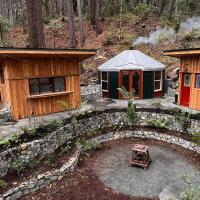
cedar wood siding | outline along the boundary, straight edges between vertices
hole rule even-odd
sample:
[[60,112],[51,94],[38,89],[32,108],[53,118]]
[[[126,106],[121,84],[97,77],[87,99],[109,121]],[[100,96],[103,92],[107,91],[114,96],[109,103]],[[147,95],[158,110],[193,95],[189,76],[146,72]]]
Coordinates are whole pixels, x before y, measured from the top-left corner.
[[[63,111],[63,109],[58,103],[58,101],[70,102],[71,108],[77,108],[80,104],[81,99],[80,94],[80,72],[79,63],[78,59],[56,58],[20,58],[12,59],[10,58],[6,60],[7,78],[10,96],[10,101],[12,109],[12,118],[15,120],[29,117],[33,114],[35,116],[43,115],[51,113]],[[72,91],[73,93],[66,94],[59,96],[51,96],[43,98],[31,99],[27,99],[30,95],[29,90],[29,78],[55,77],[59,77],[64,75],[66,83],[66,91]]]
[[198,55],[194,56],[187,56],[181,57],[180,68],[179,88],[179,99],[178,101],[180,105],[181,97],[181,90],[182,84],[181,86],[182,80],[182,74],[185,73],[191,73],[191,80],[190,95],[190,99],[189,106],[190,108],[200,110],[200,88],[195,88],[195,74],[200,73],[200,56]]

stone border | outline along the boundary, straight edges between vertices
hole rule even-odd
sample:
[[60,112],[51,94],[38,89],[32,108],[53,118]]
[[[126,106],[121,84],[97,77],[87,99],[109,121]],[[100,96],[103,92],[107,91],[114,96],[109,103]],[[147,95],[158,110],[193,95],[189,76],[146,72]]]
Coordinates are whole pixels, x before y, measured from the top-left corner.
[[86,101],[90,101],[95,100],[102,97],[102,92],[101,85],[99,85],[95,84],[95,85],[82,86],[81,89],[81,100],[82,102]]
[[11,121],[11,109],[10,105],[6,105],[5,107],[0,110],[0,124],[4,124],[6,122]]
[[[0,153],[0,177],[4,176],[10,171],[11,171],[16,161],[22,164],[26,164],[36,157],[39,156],[43,157],[54,152],[58,148],[67,142],[85,133],[94,132],[108,128],[112,128],[113,130],[117,130],[123,127],[129,127],[130,123],[126,114],[126,110],[118,110],[118,111],[110,109],[102,112],[97,113],[93,112],[85,114],[76,119],[78,120],[76,124],[71,123],[71,119],[66,119],[67,123],[65,126],[47,135],[40,139],[18,145],[18,146],[10,148]],[[181,132],[181,126],[177,121],[176,116],[165,114],[140,111],[138,114],[140,118],[137,125],[142,126],[148,126],[148,119],[155,120],[162,118],[164,118],[170,121],[169,125],[166,126],[167,129],[172,131]],[[191,134],[200,131],[200,124],[198,120],[191,120],[191,126],[188,130],[188,133],[182,133],[185,134]]]
[[[75,169],[79,159],[82,149],[82,147],[78,147],[76,151],[67,163],[64,164],[61,168],[38,175],[36,178],[33,178],[28,181],[21,183],[18,187],[11,189],[0,197],[0,200],[14,200],[18,199],[23,196],[29,194],[38,190],[58,180],[62,179],[64,175],[74,170]],[[196,144],[177,137],[172,135],[169,135],[153,131],[149,131],[137,130],[133,131],[129,130],[125,130],[127,131],[111,132],[105,135],[101,135],[94,138],[90,140],[92,143],[104,143],[110,141],[127,138],[133,137],[138,138],[142,138],[153,139],[166,142],[168,143],[175,144],[184,148],[189,149],[196,152],[200,155],[200,147]]]

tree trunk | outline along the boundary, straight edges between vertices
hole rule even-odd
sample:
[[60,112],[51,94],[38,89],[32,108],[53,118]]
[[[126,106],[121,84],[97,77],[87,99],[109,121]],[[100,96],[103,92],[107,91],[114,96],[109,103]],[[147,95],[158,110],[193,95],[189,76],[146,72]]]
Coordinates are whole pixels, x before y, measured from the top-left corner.
[[45,46],[44,28],[43,20],[42,7],[42,0],[32,1],[34,0],[26,0],[27,6],[28,21],[29,37],[30,47],[33,48],[44,48]]
[[83,21],[82,12],[82,8],[80,0],[77,0],[78,13],[79,17],[79,21],[80,35],[80,42],[82,48],[84,45],[85,39],[83,27]]
[[69,40],[69,47],[71,48],[75,48],[76,46],[76,39],[75,32],[74,17],[73,1],[74,0],[67,0],[67,6],[68,20],[68,24]]
[[175,10],[174,6],[176,2],[176,0],[171,0],[169,6],[169,20],[172,20],[173,12],[174,14],[174,8]]
[[121,41],[122,33],[122,20],[121,20],[123,8],[123,0],[120,0],[120,7],[119,20],[120,27],[119,30],[119,41]]
[[102,33],[102,30],[100,20],[100,15],[101,9],[100,8],[101,4],[101,0],[96,0],[96,2],[95,7],[96,5],[95,14],[95,22],[97,36],[98,35]]
[[90,20],[93,26],[96,31],[97,35],[101,34],[102,32],[102,30],[100,20],[100,16],[101,8],[100,10],[101,4],[101,0],[90,0]]

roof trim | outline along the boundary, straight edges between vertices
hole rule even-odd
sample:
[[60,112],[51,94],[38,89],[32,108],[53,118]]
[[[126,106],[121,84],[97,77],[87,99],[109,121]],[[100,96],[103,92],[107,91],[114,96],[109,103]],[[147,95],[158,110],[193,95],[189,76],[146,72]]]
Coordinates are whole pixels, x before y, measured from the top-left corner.
[[25,51],[23,50],[30,51],[84,51],[82,52],[86,51],[90,51],[92,52],[95,51],[95,52],[98,50],[94,49],[85,49],[71,48],[67,48],[63,49],[59,48],[25,48],[9,47],[0,47],[0,51],[3,50],[11,50],[15,51],[13,50],[20,51]]
[[84,60],[96,54],[96,50],[86,49],[54,49],[42,48],[38,49],[28,48],[0,48],[0,57],[7,58],[5,57],[30,58],[34,58],[44,57],[48,58],[52,57],[65,58],[79,58],[80,61]]
[[167,50],[163,51],[164,55],[166,56],[170,56],[174,57],[179,58],[182,56],[193,55],[200,55],[200,48],[189,48],[187,49],[181,49]]

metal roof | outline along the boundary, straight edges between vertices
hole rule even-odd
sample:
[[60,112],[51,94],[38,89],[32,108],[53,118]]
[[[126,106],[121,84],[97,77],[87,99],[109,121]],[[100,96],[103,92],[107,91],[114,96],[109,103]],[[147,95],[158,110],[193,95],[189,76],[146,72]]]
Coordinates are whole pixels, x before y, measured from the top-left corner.
[[151,71],[162,70],[166,67],[163,64],[148,56],[140,51],[136,50],[125,50],[116,56],[112,58],[103,64],[98,67],[99,71],[111,71],[130,70],[136,70]]

